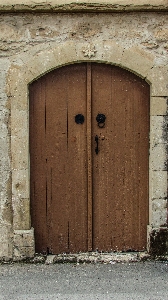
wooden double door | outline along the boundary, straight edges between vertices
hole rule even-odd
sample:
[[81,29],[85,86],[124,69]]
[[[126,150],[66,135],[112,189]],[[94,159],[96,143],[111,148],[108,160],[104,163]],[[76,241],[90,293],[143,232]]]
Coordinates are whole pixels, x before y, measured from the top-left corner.
[[36,252],[57,254],[61,253],[93,251],[117,251],[142,250],[146,248],[146,235],[148,220],[148,179],[149,125],[149,86],[145,81],[128,71],[112,65],[93,63],[82,63],[65,66],[54,70],[32,83],[29,90],[30,98],[30,166],[31,218],[35,233]]

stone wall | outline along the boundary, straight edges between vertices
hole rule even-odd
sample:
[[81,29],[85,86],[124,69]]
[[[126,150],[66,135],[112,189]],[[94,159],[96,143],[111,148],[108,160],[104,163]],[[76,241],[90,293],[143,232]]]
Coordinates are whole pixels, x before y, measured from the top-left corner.
[[150,139],[151,143],[150,150],[150,208],[149,241],[152,234],[152,244],[155,239],[156,233],[160,232],[160,228],[165,231],[167,227],[167,111],[168,89],[168,15],[165,11],[153,12],[131,12],[127,13],[110,12],[106,13],[86,13],[82,12],[74,13],[25,12],[5,13],[0,15],[1,28],[0,33],[0,66],[1,70],[0,79],[0,185],[1,189],[0,208],[0,257],[11,258],[13,254],[17,257],[34,255],[33,232],[31,225],[29,207],[28,137],[28,104],[24,97],[28,97],[28,84],[35,78],[57,66],[76,61],[91,60],[82,53],[83,46],[95,47],[97,53],[90,59],[96,61],[103,61],[117,64],[130,70],[147,80],[151,85],[151,132]]
[[84,40],[88,42],[97,43],[100,41],[114,41],[127,49],[134,46],[146,51],[146,55],[151,54],[155,55],[155,65],[166,65],[168,60],[167,52],[168,50],[168,18],[167,13],[137,13],[119,14],[115,13],[107,14],[97,14],[91,13],[86,15],[81,13],[73,14],[34,14],[28,13],[16,15],[18,14],[1,15],[0,18],[1,25],[0,38],[0,52],[1,58],[15,56],[18,61],[19,59],[18,53],[25,52],[25,58],[28,52],[37,53],[41,47],[50,49],[53,43],[59,43],[66,40],[80,42]]

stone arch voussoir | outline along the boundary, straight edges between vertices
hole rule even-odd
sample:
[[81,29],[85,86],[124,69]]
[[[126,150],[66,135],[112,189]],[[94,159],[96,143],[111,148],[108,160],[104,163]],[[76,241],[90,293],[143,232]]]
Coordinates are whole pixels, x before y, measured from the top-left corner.
[[[129,70],[134,73],[143,78],[146,78],[149,72],[154,64],[154,58],[152,54],[148,54],[140,49],[134,47],[134,48],[125,49],[120,45],[113,42],[106,42],[108,41],[97,44],[91,45],[87,43],[80,43],[66,42],[56,46],[48,50],[42,51],[29,60],[26,65],[26,69],[31,73],[30,77],[32,80],[57,67],[61,66],[75,62],[90,61],[104,62],[117,65],[124,68]],[[94,54],[90,58],[86,55],[85,50],[89,47],[95,50]],[[25,65],[23,68],[23,73],[25,73]]]

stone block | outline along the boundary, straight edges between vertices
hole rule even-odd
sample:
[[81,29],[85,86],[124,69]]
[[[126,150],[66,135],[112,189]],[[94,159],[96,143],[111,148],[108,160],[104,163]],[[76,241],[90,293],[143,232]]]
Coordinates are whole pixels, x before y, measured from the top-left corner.
[[15,92],[15,95],[11,96],[11,106],[12,110],[28,111],[29,104],[28,91],[28,87],[26,86],[27,87],[23,87],[23,89],[22,94],[16,94]]
[[34,229],[32,228],[28,230],[14,230],[14,246],[19,247],[34,247]]
[[33,257],[35,253],[34,242],[34,232],[33,228],[29,230],[15,230],[14,233],[14,259],[16,260],[18,259],[29,258]]
[[14,247],[13,256],[14,261],[20,260],[28,258],[33,258],[34,256],[34,247]]
[[152,202],[152,223],[153,227],[160,227],[166,226],[167,220],[167,200],[163,199],[154,199]]
[[29,152],[28,148],[29,140],[28,131],[29,133],[28,124],[28,115],[26,111],[13,110],[13,112],[11,118],[11,130],[12,134],[11,139],[12,162],[12,168],[15,169],[27,169],[29,166],[28,158],[29,156]]
[[[28,82],[29,84],[28,78],[26,82],[27,72],[28,72],[26,67],[25,69],[26,69],[24,74],[22,74],[23,67],[23,63],[22,61],[22,65],[12,65],[9,70],[8,74],[7,87],[7,93],[10,98],[11,104],[11,109],[12,111],[17,109],[27,111],[28,109]],[[32,73],[31,76],[32,78]]]
[[29,156],[28,141],[27,137],[20,139],[22,138],[16,137],[12,137],[11,142],[12,140],[11,147],[12,155],[12,159],[11,163],[12,169],[21,169],[19,170],[27,169],[29,166],[29,159],[28,161]]
[[[104,46],[102,42],[100,41],[94,40],[96,41],[91,42],[89,45],[89,43],[87,44],[86,42],[86,46],[83,46],[82,49],[83,56],[84,56],[85,60],[88,60],[88,57],[92,62],[92,60],[95,61],[103,61],[103,58],[105,58],[105,62],[107,61],[106,57],[105,56],[106,56],[104,50]],[[92,47],[91,48],[92,54],[93,54],[90,59],[89,56],[85,56],[84,55],[88,54],[87,53],[87,51],[86,51],[88,46]],[[104,57],[103,55],[104,54]]]
[[142,51],[137,47],[131,47],[133,48],[125,49],[123,52],[122,58],[121,61],[122,65],[124,66],[136,74],[142,77],[143,78],[145,78],[154,64],[154,56],[151,54],[146,53],[143,51]]
[[[30,84],[33,80],[34,79],[41,76],[47,72],[55,68],[56,64],[55,52],[58,47],[58,44],[56,49],[55,50],[52,46],[52,49],[48,49],[41,51],[32,58],[27,62],[28,68],[28,72],[30,73],[29,78],[29,80]],[[23,75],[24,77],[24,72]],[[45,56],[45,60],[44,58]]]
[[104,49],[102,56],[102,58],[104,58],[106,62],[110,61],[119,66],[121,65],[121,60],[123,53],[123,49],[120,45],[108,40],[109,41],[104,41],[103,45]]
[[168,105],[168,97],[151,97],[150,114],[152,116],[160,116],[167,115]]
[[27,134],[28,128],[29,127],[28,120],[28,115],[27,111],[25,111],[17,109],[13,109],[12,111],[11,118],[11,128],[13,135],[23,135]]
[[13,170],[12,173],[12,187],[13,201],[17,201],[22,198],[27,199],[29,198],[29,170],[27,169],[23,169],[21,170]]
[[7,258],[9,259],[12,258],[13,252],[13,247],[12,238],[13,236],[12,229],[11,225],[5,224],[0,224],[0,259]]
[[153,147],[158,144],[163,144],[163,143],[167,144],[167,117],[163,116],[151,116],[150,127],[150,141],[151,147]]
[[78,53],[76,51],[76,46],[74,42],[69,41],[58,45],[54,50],[53,48],[53,54],[55,58],[53,67],[56,66],[66,65],[66,64],[78,61]]
[[23,230],[29,230],[30,228],[30,204],[29,199],[24,199],[20,198],[16,200],[16,198],[13,198],[13,228],[16,230],[22,229]]
[[167,97],[168,95],[168,67],[162,66],[154,66],[150,71],[147,76],[147,80],[151,83],[152,83],[151,88],[151,96],[163,97],[163,96]]
[[162,170],[167,170],[167,145],[165,144],[155,144],[155,146],[150,148],[150,166],[151,170],[157,171]]
[[77,62],[88,61],[97,61],[102,60],[103,52],[101,48],[102,47],[102,43],[94,43],[85,41],[85,42],[82,43],[82,42],[77,43],[75,47],[76,55],[75,59]]
[[151,171],[150,169],[150,198],[153,199],[166,198],[167,196],[167,171]]
[[19,66],[20,65],[14,65],[10,67],[8,78],[9,92],[10,96],[13,96],[11,103],[11,107],[13,103],[15,106],[15,101],[19,100],[18,99],[18,96],[24,97],[24,96],[28,97],[28,85],[31,80],[33,76],[27,68]]

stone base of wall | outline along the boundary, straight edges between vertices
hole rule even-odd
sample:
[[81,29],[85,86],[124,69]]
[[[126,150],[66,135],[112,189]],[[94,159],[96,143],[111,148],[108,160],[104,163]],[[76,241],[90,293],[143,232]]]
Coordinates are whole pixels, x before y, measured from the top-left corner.
[[22,260],[22,259],[34,257],[35,252],[34,241],[34,229],[32,228],[29,230],[15,230],[14,233],[14,244],[13,259],[16,260]]
[[160,228],[153,228],[150,232],[148,236],[148,250],[149,254],[153,257],[164,256],[168,255],[168,228],[166,227],[162,227]]
[[[13,260],[17,261],[18,260],[22,260],[35,257],[35,246],[34,233],[34,229],[32,228],[29,230],[15,230],[14,233],[14,237],[13,242],[14,246],[13,250]],[[148,247],[147,251],[149,255],[152,258],[159,257],[163,257],[168,255],[168,227],[153,228],[150,226],[148,226]],[[7,251],[6,248],[5,251]]]
[[[0,225],[1,246],[0,249],[0,261],[7,261],[11,260],[15,261],[19,261],[35,257],[35,248],[34,229],[32,228],[29,230],[15,230],[13,235],[11,230],[11,226],[7,225]],[[168,227],[153,228],[150,226],[148,226],[148,253],[150,255],[145,257],[149,258],[149,257],[153,258],[160,257],[165,258],[163,257],[168,257]]]

